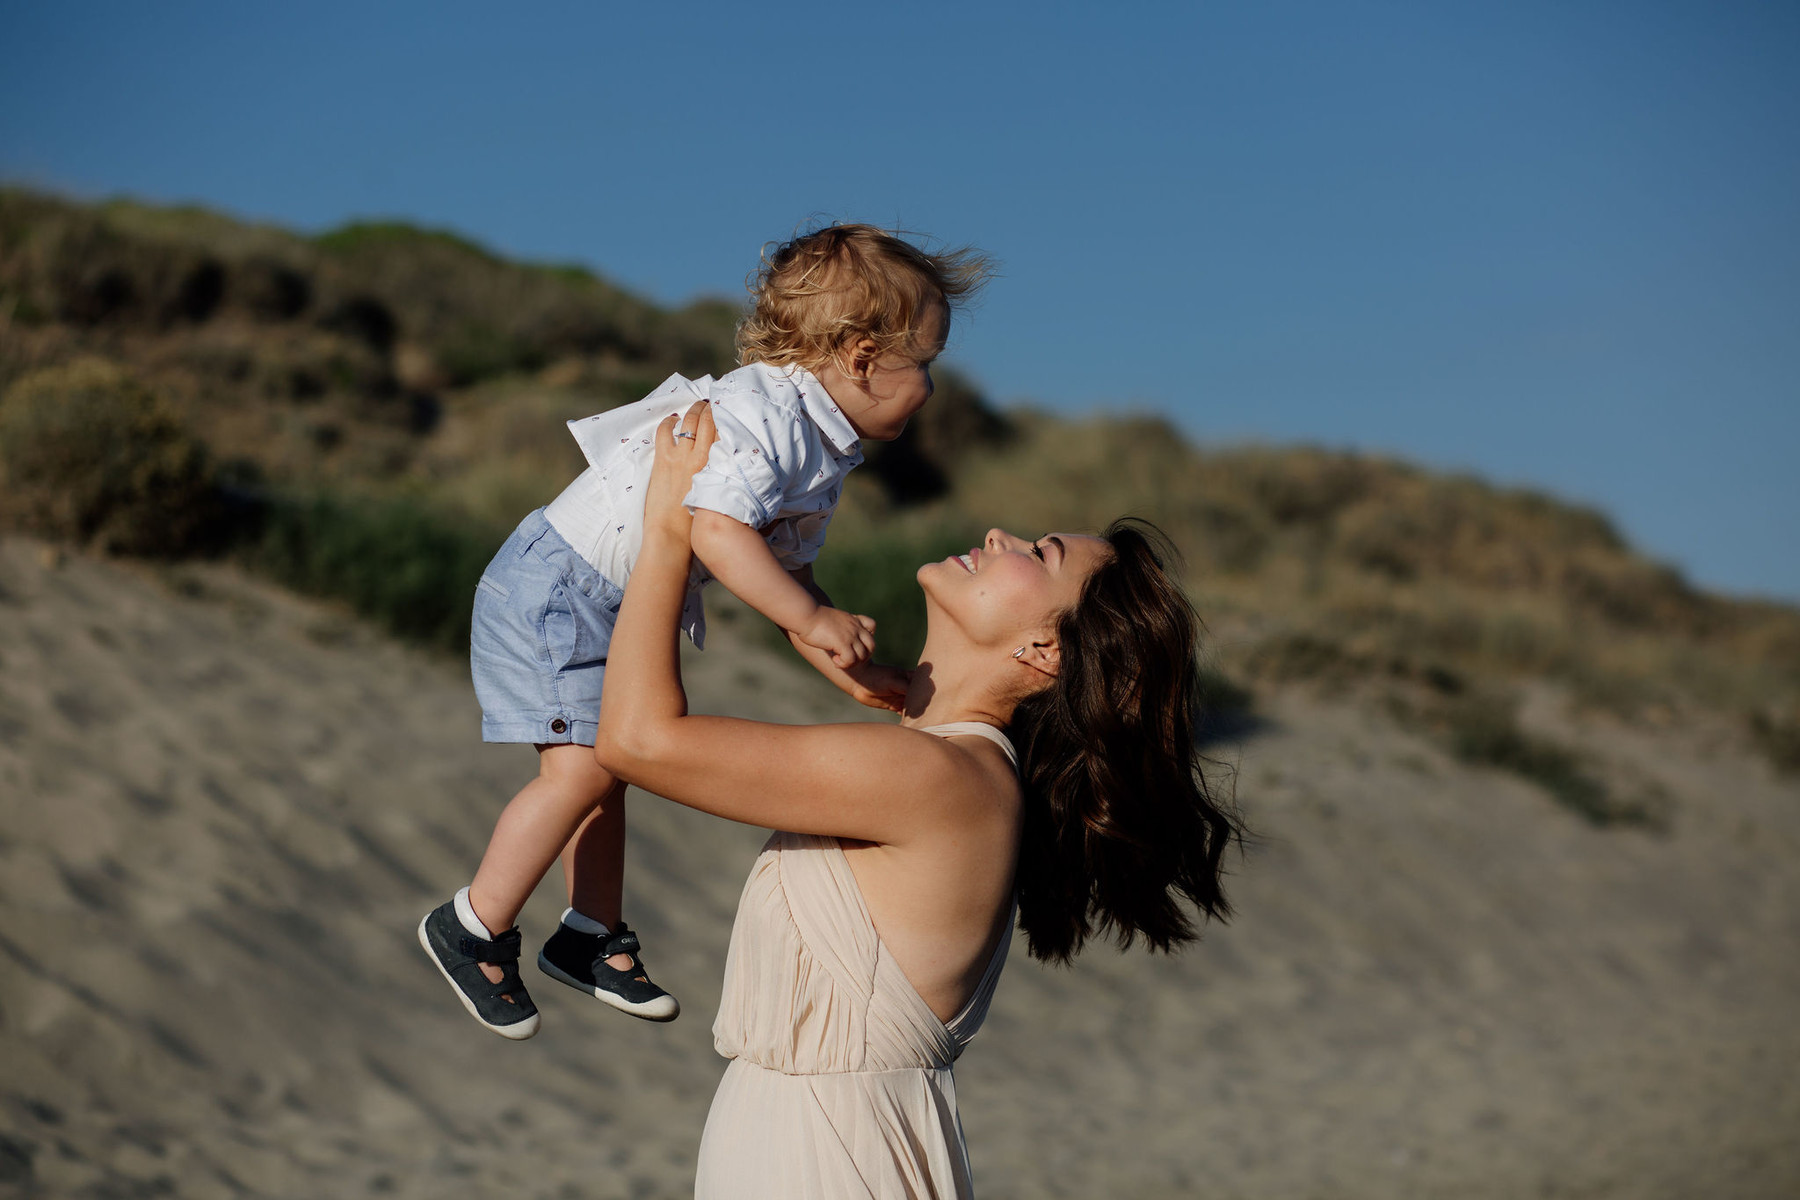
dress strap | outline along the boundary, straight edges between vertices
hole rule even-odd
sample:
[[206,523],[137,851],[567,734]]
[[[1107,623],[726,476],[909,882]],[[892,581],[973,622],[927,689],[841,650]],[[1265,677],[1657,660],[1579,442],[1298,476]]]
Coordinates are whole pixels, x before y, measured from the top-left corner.
[[1016,750],[1011,742],[999,728],[984,722],[963,721],[918,728],[922,731],[942,737],[970,735],[983,737],[1000,747],[1016,771],[1018,767],[1018,759]]

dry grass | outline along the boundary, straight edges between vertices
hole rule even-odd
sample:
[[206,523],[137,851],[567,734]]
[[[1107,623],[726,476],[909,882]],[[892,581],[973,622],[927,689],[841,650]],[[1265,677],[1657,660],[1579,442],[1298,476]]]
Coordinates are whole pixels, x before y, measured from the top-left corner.
[[1439,670],[1476,678],[1552,677],[1568,682],[1581,700],[1629,715],[1649,706],[1685,702],[1749,712],[1791,702],[1800,691],[1800,614],[1783,606],[1727,600],[1695,590],[1675,571],[1633,552],[1602,515],[1537,493],[1507,489],[1383,459],[1305,449],[1199,450],[1155,418],[1068,423],[1041,415],[1021,419],[1015,444],[967,465],[942,508],[947,513],[980,513],[1019,529],[1090,528],[1117,513],[1143,514],[1163,525],[1187,551],[1193,588],[1213,600],[1212,612],[1248,628],[1250,636],[1228,652],[1228,665],[1251,675],[1272,678],[1422,677]]
[[18,529],[119,553],[170,557],[200,552],[216,545],[227,517],[206,448],[155,395],[110,363],[90,359],[40,370],[15,381],[0,397],[0,521]]
[[[1800,769],[1800,612],[1711,596],[1631,549],[1602,514],[1547,497],[1379,458],[1304,448],[1196,448],[1154,415],[1073,421],[1028,411],[1000,415],[954,374],[902,442],[879,448],[853,479],[831,537],[844,600],[875,611],[899,650],[918,635],[911,576],[921,556],[972,542],[994,524],[1025,532],[1090,529],[1128,512],[1157,521],[1186,550],[1190,586],[1217,633],[1217,662],[1227,676],[1256,686],[1305,680],[1325,687],[1499,695],[1526,678],[1557,679],[1579,703],[1632,718],[1693,707],[1733,714],[1746,738],[1783,769]],[[117,203],[92,207],[14,190],[0,195],[0,383],[90,355],[113,361],[204,440],[228,474],[282,495],[335,493],[393,499],[490,536],[557,492],[582,464],[562,421],[638,397],[670,373],[727,370],[734,308],[718,301],[665,312],[581,270],[510,263],[454,235],[393,224],[353,225],[313,240],[199,211]]]

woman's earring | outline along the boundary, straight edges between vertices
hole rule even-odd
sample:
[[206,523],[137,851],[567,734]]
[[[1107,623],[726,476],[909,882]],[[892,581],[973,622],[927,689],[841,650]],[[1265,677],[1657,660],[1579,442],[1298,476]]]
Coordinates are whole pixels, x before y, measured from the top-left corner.
[[1025,651],[1026,647],[1022,645],[1013,651],[1011,657],[1016,660],[1022,658]]

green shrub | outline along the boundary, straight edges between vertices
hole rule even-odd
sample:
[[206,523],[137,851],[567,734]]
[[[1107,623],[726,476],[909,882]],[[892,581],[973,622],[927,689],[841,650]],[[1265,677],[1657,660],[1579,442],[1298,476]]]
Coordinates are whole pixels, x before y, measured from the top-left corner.
[[1800,773],[1800,709],[1791,709],[1784,711],[1775,710],[1754,713],[1750,719],[1750,728],[1753,741],[1779,772],[1786,774]]
[[516,371],[539,369],[546,359],[541,346],[506,331],[478,322],[467,322],[456,329],[437,350],[437,360],[453,383],[460,386]]
[[1253,702],[1252,692],[1232,679],[1216,666],[1204,665],[1199,672],[1199,705],[1204,715],[1219,715],[1241,713],[1251,709]]
[[113,365],[94,359],[36,371],[15,382],[0,400],[0,514],[10,525],[42,536],[85,544],[116,553],[173,556],[213,548],[223,531],[225,512],[207,451],[159,398]]
[[351,221],[315,236],[312,240],[314,244],[331,252],[353,253],[371,248],[404,250],[421,246],[438,246],[487,262],[498,262],[494,255],[480,244],[448,230],[427,228],[401,221]]
[[402,638],[449,650],[467,650],[473,593],[483,570],[504,537],[504,532],[455,520],[419,502],[401,498],[358,498],[320,494],[307,497],[278,497],[270,501],[259,536],[242,550],[247,565],[300,592],[342,600]]
[[903,665],[915,663],[925,643],[926,621],[923,594],[915,578],[919,566],[968,550],[975,542],[971,535],[940,527],[919,531],[883,530],[871,532],[856,540],[831,543],[819,559],[814,575],[837,607],[876,619],[877,660]]
[[1472,697],[1448,706],[1446,731],[1450,750],[1463,761],[1509,771],[1536,783],[1561,804],[1596,826],[1655,824],[1657,816],[1644,806],[1615,799],[1605,784],[1587,771],[1577,753],[1524,731],[1519,725],[1514,705],[1491,697]]
[[1199,672],[1198,682],[1196,738],[1203,745],[1243,739],[1260,725],[1254,713],[1254,696],[1249,690],[1228,676],[1215,665],[1203,662]]

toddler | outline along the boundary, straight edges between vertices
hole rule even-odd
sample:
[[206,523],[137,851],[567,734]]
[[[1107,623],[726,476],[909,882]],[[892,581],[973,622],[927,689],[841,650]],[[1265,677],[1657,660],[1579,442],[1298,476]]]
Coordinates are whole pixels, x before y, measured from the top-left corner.
[[754,306],[737,331],[741,367],[721,379],[672,377],[643,401],[569,424],[590,466],[549,505],[527,516],[496,555],[476,589],[470,659],[486,741],[530,743],[539,751],[538,772],[503,810],[472,883],[421,921],[418,938],[471,1015],[504,1038],[527,1039],[539,1029],[538,1013],[517,971],[522,937],[513,921],[553,860],[561,854],[570,906],[537,957],[542,972],[628,1013],[651,1020],[673,1020],[680,1004],[648,978],[637,935],[621,920],[625,786],[596,764],[592,753],[610,633],[642,536],[643,497],[660,420],[702,398],[710,400],[719,437],[688,495],[696,557],[682,622],[697,648],[704,644],[701,587],[712,578],[782,628],[803,658],[868,706],[898,709],[908,673],[872,662],[874,622],[834,608],[811,574],[847,473],[863,461],[860,442],[893,440],[933,393],[929,368],[947,339],[951,309],[979,289],[990,271],[985,257],[971,250],[933,254],[867,225],[834,225],[794,239],[767,255],[752,283]]

